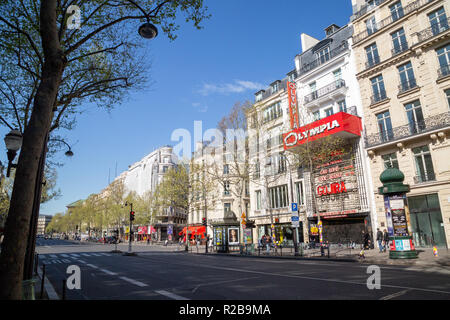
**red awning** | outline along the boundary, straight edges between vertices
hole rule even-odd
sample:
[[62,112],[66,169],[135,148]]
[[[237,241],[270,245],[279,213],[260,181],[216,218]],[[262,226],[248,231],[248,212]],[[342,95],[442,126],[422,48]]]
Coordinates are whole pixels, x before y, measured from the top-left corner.
[[[188,228],[189,235],[193,236],[200,235],[201,235],[203,239],[205,232],[206,234],[206,227],[204,226],[192,226]],[[184,227],[182,231],[179,234],[179,235],[186,234],[186,227]]]

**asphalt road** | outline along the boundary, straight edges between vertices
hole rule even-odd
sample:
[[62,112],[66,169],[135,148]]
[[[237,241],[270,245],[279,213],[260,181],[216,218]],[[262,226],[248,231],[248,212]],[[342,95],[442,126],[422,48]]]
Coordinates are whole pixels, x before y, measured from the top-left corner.
[[[388,300],[393,299],[427,299],[450,300],[450,270],[442,269],[438,271],[422,270],[399,266],[380,266],[380,289],[368,289],[367,280],[372,274],[367,273],[367,265],[349,262],[295,260],[222,256],[216,255],[189,254],[181,250],[170,252],[170,248],[150,246],[135,246],[133,251],[139,252],[137,256],[126,256],[109,252],[114,249],[114,245],[93,244],[67,241],[38,239],[36,249],[39,254],[39,264],[46,263],[46,274],[59,296],[62,296],[62,281],[71,275],[66,273],[69,266],[78,265],[81,271],[81,289],[66,290],[66,299],[87,300],[107,299],[134,300],[270,300],[345,299],[353,300],[364,299]],[[120,250],[127,251],[127,244],[119,245]]]

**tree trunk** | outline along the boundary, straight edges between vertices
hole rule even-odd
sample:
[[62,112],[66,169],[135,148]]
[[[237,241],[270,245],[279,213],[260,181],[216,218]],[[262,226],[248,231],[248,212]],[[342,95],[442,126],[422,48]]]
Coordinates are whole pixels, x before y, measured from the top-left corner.
[[65,59],[59,44],[56,20],[56,0],[42,0],[40,11],[40,27],[42,44],[44,55],[44,63],[42,69],[42,77],[33,104],[33,110],[29,123],[24,132],[23,143],[17,166],[8,216],[5,228],[5,234],[0,259],[0,300],[11,299],[17,300],[22,299],[22,284],[24,263],[34,196],[34,189],[37,177],[39,159],[44,146],[44,141],[51,124],[53,113],[53,107],[61,81],[65,63]]

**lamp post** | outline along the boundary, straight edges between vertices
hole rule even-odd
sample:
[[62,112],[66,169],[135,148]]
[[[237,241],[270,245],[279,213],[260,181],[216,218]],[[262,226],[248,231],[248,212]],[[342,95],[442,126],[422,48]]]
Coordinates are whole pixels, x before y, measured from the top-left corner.
[[9,177],[11,168],[15,168],[17,165],[12,163],[15,158],[18,150],[21,148],[23,139],[22,134],[16,129],[14,129],[6,135],[4,139],[7,150],[8,161],[7,174],[6,176]]
[[[284,159],[288,162],[289,168],[289,175],[291,194],[291,203],[294,203],[293,186],[292,177],[291,166],[290,161],[289,161],[287,156],[285,155],[283,155]],[[297,237],[298,229],[297,227],[293,228],[295,229],[293,233],[294,249],[294,255],[297,256],[298,256],[299,252],[298,251],[298,239]]]
[[154,25],[150,23],[150,19],[149,14],[148,15],[142,7],[141,7],[135,2],[131,0],[127,0],[143,13],[147,20],[147,22],[143,24],[139,27],[138,32],[140,36],[146,39],[151,39],[155,38],[158,34],[158,30],[157,29]]

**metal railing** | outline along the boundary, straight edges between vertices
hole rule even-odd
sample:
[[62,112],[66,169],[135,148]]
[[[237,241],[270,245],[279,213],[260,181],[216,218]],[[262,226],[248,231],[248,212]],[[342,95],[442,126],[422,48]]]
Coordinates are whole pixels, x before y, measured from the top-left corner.
[[345,86],[345,82],[342,78],[331,83],[326,86],[319,89],[305,96],[304,101],[305,104],[328,94],[336,90]]
[[400,44],[396,46],[391,50],[392,56],[395,56],[407,50],[408,50],[409,46],[407,42],[405,41],[406,42],[401,42]]
[[414,177],[413,179],[415,184],[423,183],[433,181],[437,180],[434,172],[427,172]]
[[422,121],[415,122],[414,124],[408,124],[378,133],[367,135],[365,137],[366,148],[370,148],[376,146],[386,143],[413,136],[419,134],[428,132],[446,127],[450,127],[450,111],[428,117]]
[[399,93],[402,93],[408,91],[417,87],[417,84],[415,79],[412,79],[402,82],[401,83],[399,86]]
[[450,75],[450,65],[443,65],[445,66],[441,66],[438,70],[438,79],[443,78]]
[[382,91],[378,93],[371,96],[371,104],[374,104],[387,99],[387,96],[385,91]]
[[390,15],[390,16],[372,25],[372,29],[367,29],[364,31],[359,33],[353,37],[353,44],[361,41],[368,37],[368,36],[373,34],[388,26],[402,17],[412,12],[422,6],[436,0],[417,0],[403,8],[401,15],[397,16]]
[[301,75],[310,71],[325,63],[345,51],[349,49],[348,44],[347,42],[343,42],[340,46],[330,51],[327,55],[317,59],[310,63],[302,65],[302,66],[299,71],[298,75]]
[[450,18],[447,18],[447,19],[438,23],[432,25],[426,29],[423,30],[417,33],[418,41],[419,43],[434,37],[450,29],[449,22],[450,24]]
[[377,0],[379,1],[375,1],[374,4],[369,5],[369,4],[364,5],[359,9],[361,10],[357,11],[354,15],[354,18],[357,19],[374,9],[383,3],[390,0]]

